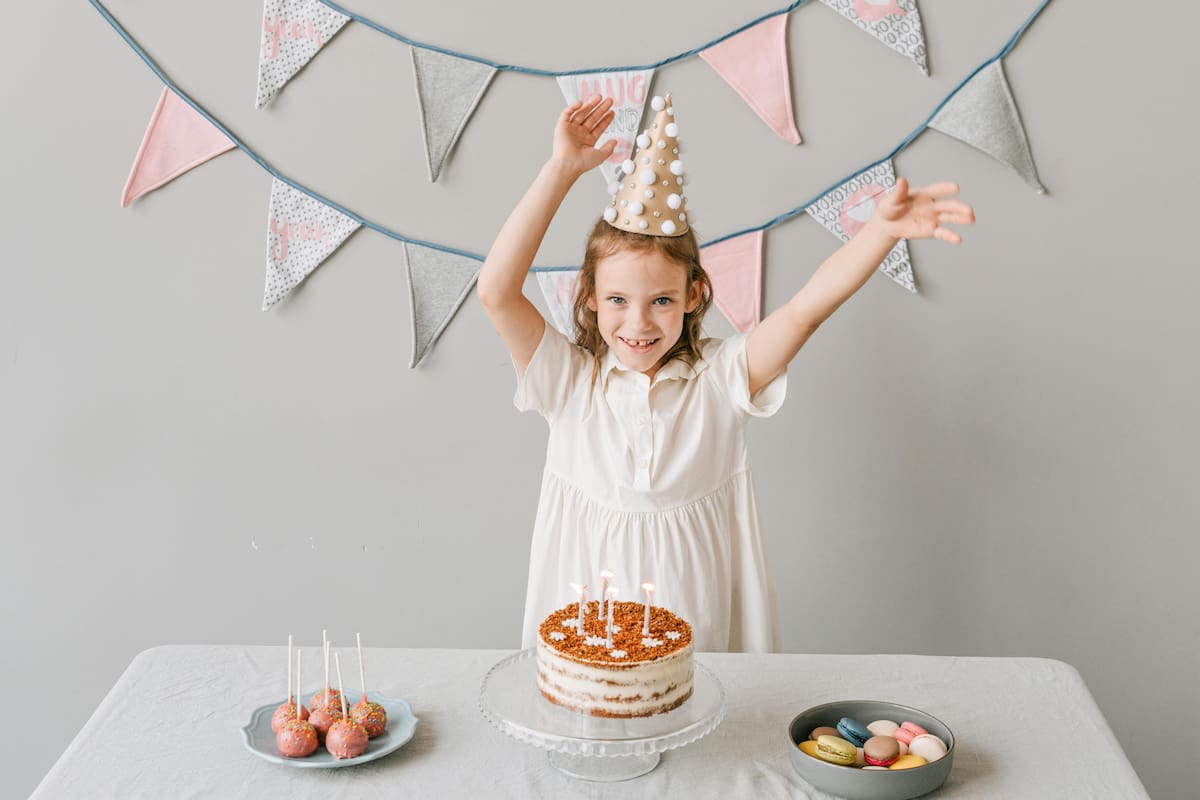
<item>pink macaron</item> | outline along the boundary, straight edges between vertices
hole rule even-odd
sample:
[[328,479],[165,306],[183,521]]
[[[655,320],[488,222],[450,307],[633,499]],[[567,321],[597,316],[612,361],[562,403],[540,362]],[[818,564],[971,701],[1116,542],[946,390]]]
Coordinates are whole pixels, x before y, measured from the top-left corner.
[[909,745],[914,738],[919,735],[927,734],[926,730],[917,724],[909,722],[905,722],[891,735],[905,745]]

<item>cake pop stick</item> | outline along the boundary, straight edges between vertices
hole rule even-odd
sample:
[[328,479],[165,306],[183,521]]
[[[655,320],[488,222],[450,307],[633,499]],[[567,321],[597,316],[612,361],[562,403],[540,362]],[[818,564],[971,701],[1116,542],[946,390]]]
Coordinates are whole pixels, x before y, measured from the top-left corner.
[[339,692],[341,696],[341,702],[343,715],[344,719],[349,717],[348,710],[346,703],[341,671],[340,666],[340,654],[334,654],[337,677],[339,682]]
[[325,677],[323,706],[328,706],[329,698],[329,664],[330,642],[325,638],[324,645],[324,661]]
[[367,698],[365,684],[365,673],[362,653],[361,640],[361,634],[356,631],[356,643],[359,665],[360,677],[360,681],[362,688],[362,701],[366,702]]

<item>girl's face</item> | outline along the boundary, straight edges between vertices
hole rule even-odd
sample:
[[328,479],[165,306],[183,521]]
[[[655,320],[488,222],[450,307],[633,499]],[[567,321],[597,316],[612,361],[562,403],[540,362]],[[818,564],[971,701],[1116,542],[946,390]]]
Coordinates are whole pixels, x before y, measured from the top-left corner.
[[685,313],[693,311],[700,303],[700,282],[688,285],[686,267],[656,252],[620,251],[599,261],[596,266],[595,291],[587,304],[597,315],[597,325],[604,341],[626,367],[646,374],[652,378],[666,355],[677,343],[682,333]]

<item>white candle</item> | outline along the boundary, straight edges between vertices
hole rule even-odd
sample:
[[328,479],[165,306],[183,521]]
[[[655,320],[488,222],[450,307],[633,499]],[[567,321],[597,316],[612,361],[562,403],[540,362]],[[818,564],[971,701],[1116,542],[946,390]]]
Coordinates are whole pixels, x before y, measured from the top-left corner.
[[580,636],[584,635],[585,597],[586,585],[580,585],[573,582],[569,584],[573,591],[577,592],[579,596],[579,603],[577,623],[577,631]]
[[605,590],[608,598],[608,611],[606,631],[606,648],[613,648],[613,601],[618,592],[617,587],[610,587]]
[[605,618],[605,600],[609,581],[615,576],[610,570],[604,570],[600,573],[602,580],[602,585],[599,600],[599,619],[603,621]]
[[650,583],[645,583],[641,586],[646,592],[646,598],[643,631],[643,636],[650,636],[650,613],[652,598],[652,593],[655,587]]

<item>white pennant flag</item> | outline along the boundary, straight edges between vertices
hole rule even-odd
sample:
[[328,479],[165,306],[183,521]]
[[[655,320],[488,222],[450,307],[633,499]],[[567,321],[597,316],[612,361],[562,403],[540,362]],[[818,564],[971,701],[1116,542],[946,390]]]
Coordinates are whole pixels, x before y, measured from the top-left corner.
[[576,334],[576,326],[574,316],[574,306],[579,270],[564,270],[560,271],[544,271],[535,273],[547,304],[552,324],[570,340],[574,341]]
[[413,342],[410,368],[418,366],[428,354],[442,333],[449,324],[475,284],[482,262],[465,256],[405,242],[405,249],[411,301]]
[[926,49],[920,15],[915,0],[822,0],[822,2],[891,48],[912,60],[925,75],[929,74]]
[[1004,73],[1001,60],[998,59],[981,70],[949,99],[929,123],[929,127],[966,143],[1012,167],[1025,181],[1040,193],[1046,192],[1037,174],[1024,128],[1010,88]]
[[442,168],[495,75],[496,69],[491,66],[426,49],[413,47],[411,50],[430,180],[436,182]]
[[597,93],[613,100],[614,119],[596,142],[597,149],[613,138],[618,142],[612,155],[599,167],[606,184],[614,183],[619,166],[633,155],[636,138],[640,131],[643,111],[649,92],[654,69],[637,70],[557,76],[557,80],[561,91],[569,105],[579,100],[585,100]]
[[260,109],[272,100],[287,82],[310,61],[323,46],[351,19],[317,0],[264,0],[262,42],[260,47],[256,107]]
[[[871,219],[875,211],[877,198],[894,187],[896,180],[892,162],[888,160],[857,175],[827,193],[808,207],[806,212],[845,243]],[[911,292],[916,292],[916,287],[906,240],[901,238],[881,263],[879,268],[896,282]]]
[[340,212],[274,178],[270,200],[267,240],[266,277],[262,310],[267,311],[300,283],[352,234],[361,225]]

